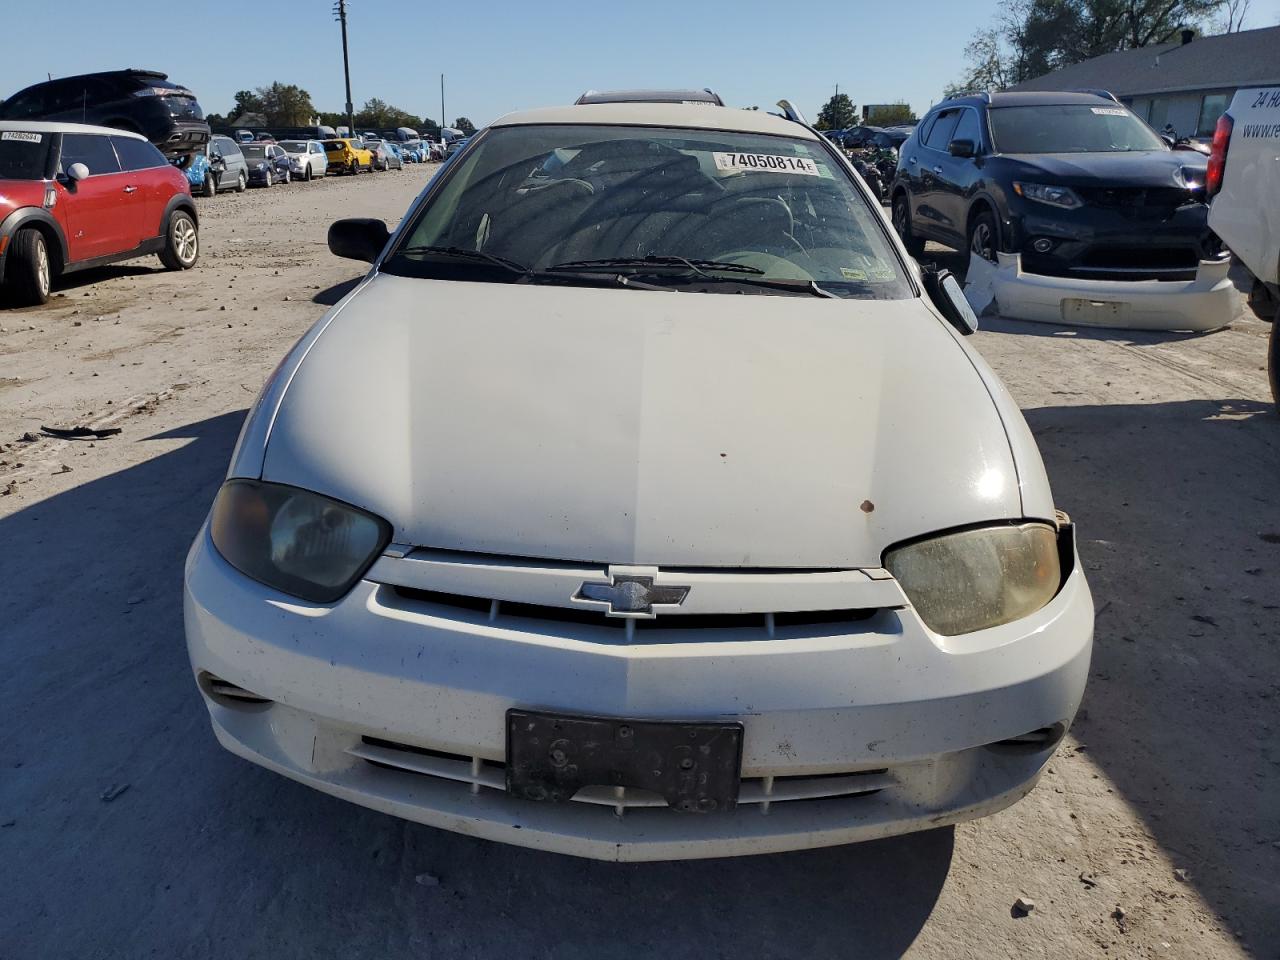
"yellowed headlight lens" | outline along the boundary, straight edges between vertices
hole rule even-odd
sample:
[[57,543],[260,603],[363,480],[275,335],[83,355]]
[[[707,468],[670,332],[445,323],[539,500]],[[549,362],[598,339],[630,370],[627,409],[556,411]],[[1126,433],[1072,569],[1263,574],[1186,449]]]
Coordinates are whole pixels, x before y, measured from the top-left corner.
[[926,625],[937,634],[953,636],[1003,624],[1028,616],[1048,603],[1060,587],[1061,573],[1056,530],[1048,524],[1030,523],[1021,525],[984,528],[949,534],[894,549],[886,554],[885,563]]

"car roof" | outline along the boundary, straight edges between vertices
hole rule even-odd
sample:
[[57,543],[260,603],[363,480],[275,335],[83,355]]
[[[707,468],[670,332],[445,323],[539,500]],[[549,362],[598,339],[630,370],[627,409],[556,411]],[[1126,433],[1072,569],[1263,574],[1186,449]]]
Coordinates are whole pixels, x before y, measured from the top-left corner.
[[815,139],[815,134],[802,125],[763,111],[734,109],[706,104],[639,102],[612,102],[536,109],[508,114],[494,121],[493,127],[544,124],[578,124],[655,126],[779,135],[811,140]]
[[602,91],[588,90],[575,101],[579,105],[602,103],[629,102],[656,102],[685,104],[694,103],[705,103],[723,106],[723,102],[717,94],[708,88],[698,89],[629,89]]
[[1103,104],[1115,106],[1116,101],[1096,94],[1076,90],[1074,91],[1043,91],[1005,92],[959,97],[945,101],[937,106],[952,105],[984,105],[994,108],[1018,106],[1068,105],[1072,104],[1099,105]]
[[118,136],[146,141],[145,137],[139,134],[114,128],[94,125],[44,121],[0,121],[0,131],[17,131],[37,133],[74,133]]

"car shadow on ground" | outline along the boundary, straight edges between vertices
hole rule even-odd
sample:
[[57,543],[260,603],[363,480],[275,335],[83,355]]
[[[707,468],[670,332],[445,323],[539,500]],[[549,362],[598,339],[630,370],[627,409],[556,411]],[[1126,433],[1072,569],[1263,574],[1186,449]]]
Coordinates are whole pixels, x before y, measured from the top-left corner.
[[[1233,933],[1258,948],[1280,942],[1280,886],[1273,882],[1280,850],[1280,681],[1280,501],[1275,492],[1280,473],[1280,419],[1264,401],[1233,398],[1148,404],[1038,408],[1024,411],[1044,457],[1058,506],[1071,514],[1079,532],[1079,547],[1097,609],[1093,665],[1082,711],[1072,732],[1115,791],[1132,806],[1175,867],[1188,871],[1189,884],[1171,875],[1156,891],[1125,891],[1153,902],[1199,893]],[[1142,836],[1117,837],[1112,857],[1146,859]]]
[[334,306],[349,293],[364,279],[363,275],[334,285],[315,294],[312,298],[312,302],[327,306]]
[[732,860],[620,865],[585,861],[490,843],[401,821],[318,793],[233,757],[216,745],[187,663],[182,634],[181,572],[184,556],[221,480],[245,412],[239,411],[152,436],[135,419],[109,444],[164,444],[164,451],[136,465],[18,509],[0,522],[0,619],[0,854],[9,869],[0,872],[5,954],[17,957],[277,957],[542,956],[600,958],[664,955],[670,958],[835,956],[898,958],[908,949],[933,911],[950,869],[954,838],[951,828],[856,846]]

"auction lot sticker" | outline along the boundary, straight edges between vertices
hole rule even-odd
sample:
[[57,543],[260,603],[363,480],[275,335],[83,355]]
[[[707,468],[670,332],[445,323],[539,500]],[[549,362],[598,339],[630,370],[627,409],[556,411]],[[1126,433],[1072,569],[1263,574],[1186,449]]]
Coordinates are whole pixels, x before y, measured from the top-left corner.
[[42,140],[42,134],[29,132],[3,131],[0,135],[0,140],[9,141],[17,141],[35,143],[40,143]]
[[813,160],[796,156],[738,153],[713,152],[713,158],[717,169],[730,172],[745,171],[752,171],[782,173],[812,176],[821,176],[818,166]]

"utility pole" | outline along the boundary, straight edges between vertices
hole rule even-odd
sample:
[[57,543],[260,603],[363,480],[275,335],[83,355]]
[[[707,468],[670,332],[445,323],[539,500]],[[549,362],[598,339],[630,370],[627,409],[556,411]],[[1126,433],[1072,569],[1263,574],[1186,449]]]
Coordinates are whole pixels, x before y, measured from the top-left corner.
[[[440,123],[441,129],[448,125],[445,113],[445,76],[442,72],[441,77],[441,116]],[[444,142],[443,133],[441,133],[441,142]]]
[[349,63],[347,29],[347,0],[336,0],[333,11],[335,19],[341,24],[345,82],[346,100],[345,106],[348,124],[348,136],[355,136],[353,104],[351,90]]

